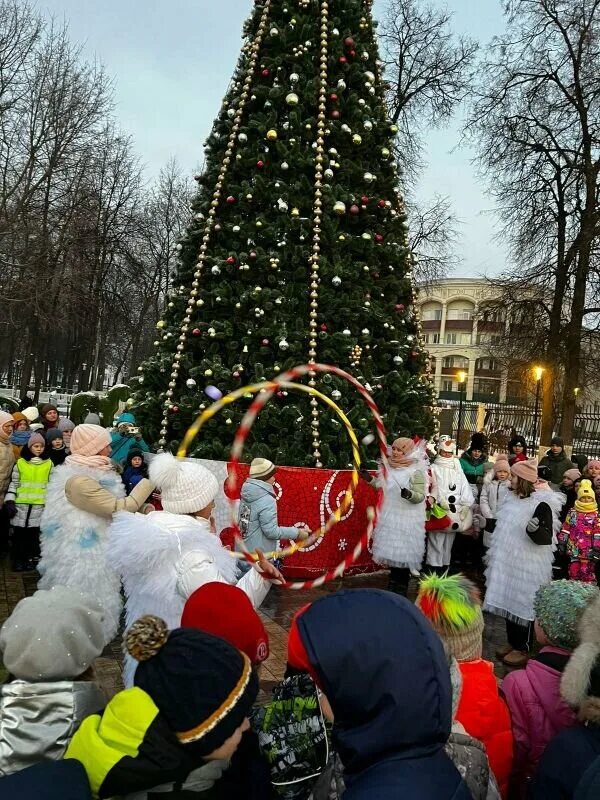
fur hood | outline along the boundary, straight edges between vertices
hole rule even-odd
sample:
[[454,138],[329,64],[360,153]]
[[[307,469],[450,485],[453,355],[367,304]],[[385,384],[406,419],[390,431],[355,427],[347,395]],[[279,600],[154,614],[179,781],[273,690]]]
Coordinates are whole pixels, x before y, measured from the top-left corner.
[[[600,696],[596,694],[596,687],[600,687],[600,596],[586,608],[582,616],[579,625],[580,644],[574,651],[564,671],[561,682],[561,693],[566,702],[578,709],[578,717],[583,722],[590,722],[595,725],[600,725]],[[595,683],[593,695],[590,690]]]

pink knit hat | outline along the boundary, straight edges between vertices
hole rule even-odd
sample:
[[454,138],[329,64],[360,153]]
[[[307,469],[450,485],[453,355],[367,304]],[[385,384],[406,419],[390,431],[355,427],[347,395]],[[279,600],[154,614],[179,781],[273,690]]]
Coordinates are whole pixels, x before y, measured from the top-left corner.
[[98,454],[111,443],[111,436],[107,429],[97,425],[89,424],[80,424],[75,427],[72,433],[70,447],[71,453],[84,456],[93,456]]
[[513,464],[511,470],[513,475],[515,475],[533,484],[538,480],[538,474],[537,470],[538,466],[538,461],[536,458],[532,458]]
[[[579,480],[582,476],[580,471],[576,468],[572,468],[565,471],[563,475],[563,479],[566,478],[570,480],[574,483]],[[599,465],[600,467],[600,462]]]
[[37,443],[38,444],[46,445],[46,441],[44,437],[39,433],[33,432],[29,438],[27,442],[27,446],[31,449],[31,446]]
[[510,466],[505,456],[502,455],[497,457],[494,463],[493,467],[494,475],[498,475],[497,474],[500,470],[510,473]]

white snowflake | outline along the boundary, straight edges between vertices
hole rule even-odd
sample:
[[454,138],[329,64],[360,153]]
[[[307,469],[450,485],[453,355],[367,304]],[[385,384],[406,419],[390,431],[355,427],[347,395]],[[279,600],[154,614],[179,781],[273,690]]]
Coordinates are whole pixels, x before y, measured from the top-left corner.
[[347,547],[347,541],[344,539],[340,539],[340,540],[338,543],[338,549],[342,551],[346,549]]

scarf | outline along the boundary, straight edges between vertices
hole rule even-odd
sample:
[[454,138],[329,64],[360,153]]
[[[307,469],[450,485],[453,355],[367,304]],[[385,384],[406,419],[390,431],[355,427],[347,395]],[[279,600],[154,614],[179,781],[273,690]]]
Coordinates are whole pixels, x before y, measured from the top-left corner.
[[393,450],[388,462],[390,466],[395,469],[409,467],[416,459],[414,454],[415,444],[411,439],[402,437],[395,440],[393,444],[400,448],[402,452],[399,456]]
[[598,511],[598,505],[596,501],[591,499],[587,501],[577,499],[575,502],[575,508],[578,512],[590,514]]
[[10,437],[10,442],[15,445],[21,447],[27,444],[31,435],[30,429],[25,431],[15,431]]
[[86,467],[95,468],[108,471],[114,468],[114,464],[109,457],[97,455],[91,456],[85,456],[78,454],[71,454],[65,459],[65,463],[81,465]]

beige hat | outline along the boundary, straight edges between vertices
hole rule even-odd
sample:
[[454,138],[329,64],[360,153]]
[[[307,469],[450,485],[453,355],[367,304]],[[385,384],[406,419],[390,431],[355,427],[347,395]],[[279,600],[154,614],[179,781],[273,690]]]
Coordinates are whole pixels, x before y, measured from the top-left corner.
[[274,475],[276,468],[274,464],[270,460],[263,458],[255,458],[251,463],[249,476],[256,479],[267,480]]
[[511,468],[511,473],[533,484],[538,480],[538,462],[536,458],[531,458],[524,461],[514,463]]

